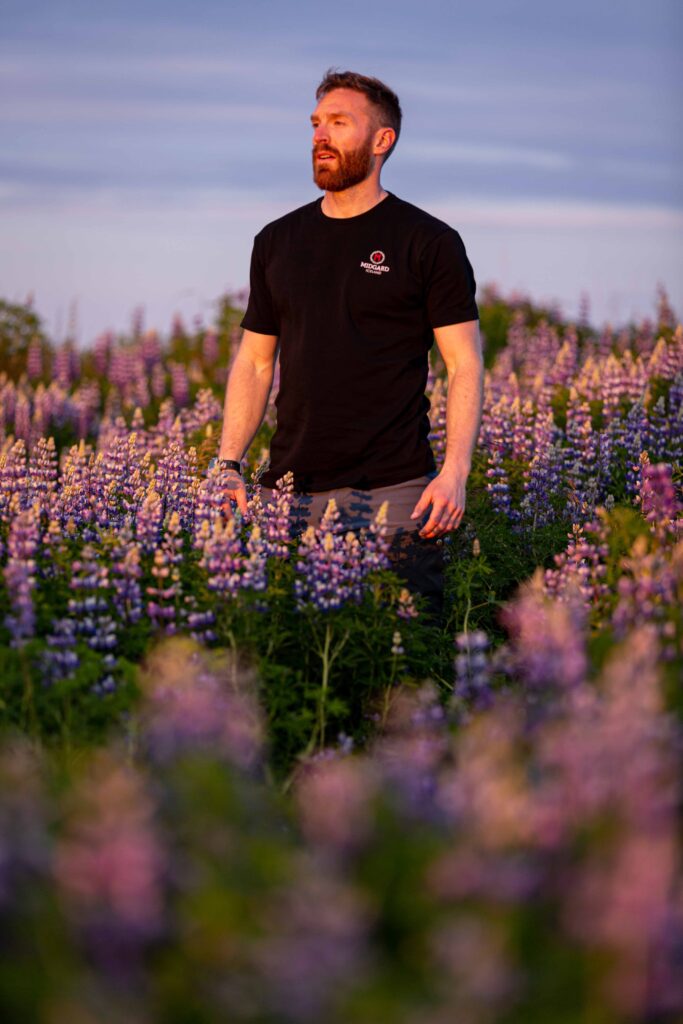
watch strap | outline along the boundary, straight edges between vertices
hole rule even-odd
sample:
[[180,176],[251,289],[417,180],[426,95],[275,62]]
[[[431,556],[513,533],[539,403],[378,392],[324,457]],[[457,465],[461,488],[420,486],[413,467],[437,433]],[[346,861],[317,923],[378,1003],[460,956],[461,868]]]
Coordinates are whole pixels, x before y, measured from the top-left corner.
[[209,461],[208,468],[210,470],[217,466],[221,470],[233,470],[237,472],[241,475],[241,464],[239,461],[219,458],[213,458]]

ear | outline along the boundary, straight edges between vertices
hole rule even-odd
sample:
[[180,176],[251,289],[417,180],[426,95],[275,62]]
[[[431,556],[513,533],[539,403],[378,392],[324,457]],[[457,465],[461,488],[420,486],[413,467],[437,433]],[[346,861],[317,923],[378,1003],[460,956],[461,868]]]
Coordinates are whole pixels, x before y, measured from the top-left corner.
[[390,149],[394,142],[396,137],[396,131],[389,127],[383,127],[377,131],[375,142],[375,155],[384,155]]

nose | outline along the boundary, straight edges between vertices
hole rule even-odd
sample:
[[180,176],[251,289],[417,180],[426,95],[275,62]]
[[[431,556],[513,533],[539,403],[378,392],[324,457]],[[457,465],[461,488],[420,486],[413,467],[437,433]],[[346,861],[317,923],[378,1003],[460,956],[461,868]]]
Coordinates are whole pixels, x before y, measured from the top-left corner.
[[319,145],[320,143],[329,142],[329,133],[323,124],[319,124],[314,128],[313,135],[313,141],[314,145]]

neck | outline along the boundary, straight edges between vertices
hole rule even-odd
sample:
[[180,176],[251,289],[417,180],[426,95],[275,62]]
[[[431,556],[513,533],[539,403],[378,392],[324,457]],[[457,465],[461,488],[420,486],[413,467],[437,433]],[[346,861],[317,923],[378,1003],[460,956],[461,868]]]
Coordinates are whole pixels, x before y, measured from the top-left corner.
[[325,192],[321,207],[324,214],[332,218],[347,218],[359,215],[370,209],[384,199],[388,194],[382,187],[377,176],[373,176],[348,189],[338,192]]

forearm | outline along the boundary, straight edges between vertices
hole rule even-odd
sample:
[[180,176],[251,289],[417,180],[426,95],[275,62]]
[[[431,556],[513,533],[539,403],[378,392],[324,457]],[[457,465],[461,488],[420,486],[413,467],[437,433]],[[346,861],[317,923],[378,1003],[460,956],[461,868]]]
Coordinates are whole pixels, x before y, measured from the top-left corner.
[[237,354],[227,382],[219,457],[240,461],[247,451],[263,419],[272,385],[274,368],[273,363],[263,368],[257,368],[249,358],[241,357]]
[[477,362],[469,362],[450,375],[449,373],[446,415],[446,451],[442,471],[469,474],[474,449],[478,437],[482,414],[484,373],[482,364]]

